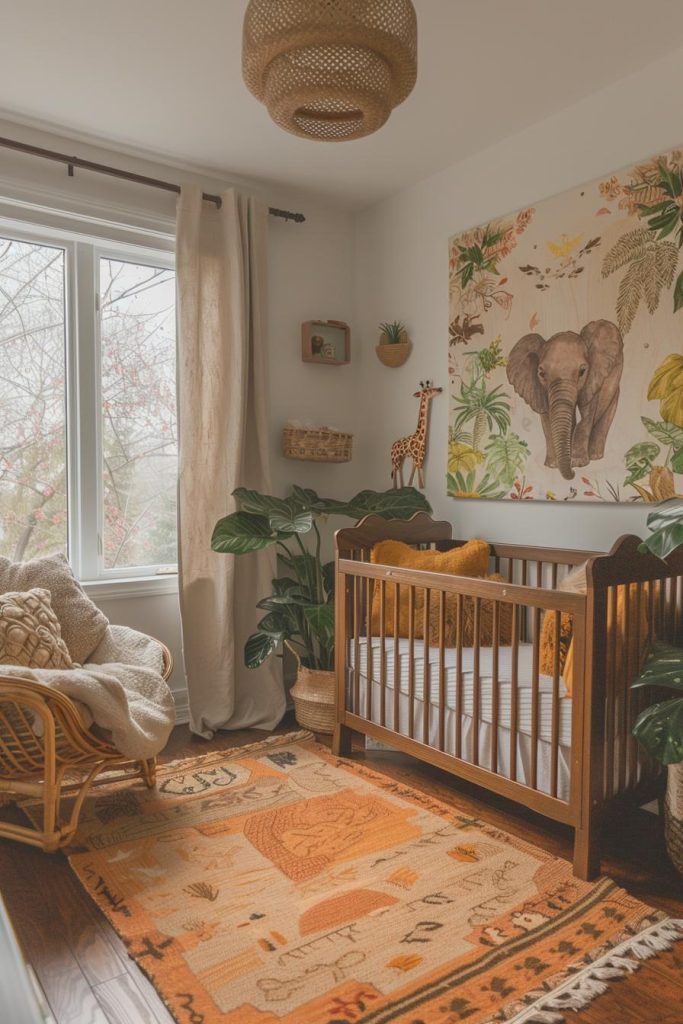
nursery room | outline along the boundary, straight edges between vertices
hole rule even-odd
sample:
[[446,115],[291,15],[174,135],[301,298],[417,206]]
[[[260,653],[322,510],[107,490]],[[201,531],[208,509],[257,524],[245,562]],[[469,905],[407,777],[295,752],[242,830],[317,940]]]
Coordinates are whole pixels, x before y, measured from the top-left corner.
[[683,7],[672,0],[463,4],[454,0],[150,0],[0,0],[0,913],[0,1024],[683,1024],[683,124]]

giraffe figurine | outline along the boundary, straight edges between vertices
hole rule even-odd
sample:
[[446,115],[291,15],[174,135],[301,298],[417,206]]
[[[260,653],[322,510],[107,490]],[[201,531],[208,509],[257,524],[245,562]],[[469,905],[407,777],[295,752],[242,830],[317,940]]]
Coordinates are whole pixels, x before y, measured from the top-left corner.
[[403,467],[406,458],[411,458],[413,464],[409,482],[411,486],[417,470],[419,488],[425,488],[423,468],[426,454],[429,408],[432,398],[443,391],[442,387],[435,387],[431,381],[420,381],[420,389],[412,396],[420,399],[417,429],[414,433],[394,442],[391,449],[392,477],[394,487],[404,486]]

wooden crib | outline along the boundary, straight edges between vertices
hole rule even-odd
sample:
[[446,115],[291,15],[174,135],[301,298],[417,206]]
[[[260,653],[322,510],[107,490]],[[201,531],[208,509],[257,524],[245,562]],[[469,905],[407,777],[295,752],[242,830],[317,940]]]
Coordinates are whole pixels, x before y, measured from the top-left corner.
[[[374,515],[336,534],[336,671],[338,694],[334,752],[350,757],[353,732],[379,740],[572,827],[575,831],[574,872],[589,880],[600,872],[599,834],[603,818],[626,801],[642,803],[658,793],[661,768],[643,753],[630,733],[634,719],[654,694],[629,688],[641,668],[643,648],[654,638],[680,643],[683,638],[683,557],[674,555],[667,563],[638,551],[639,538],[625,535],[606,553],[492,543],[489,572],[503,575],[505,582],[372,564],[369,551],[379,540],[399,540],[415,547],[445,551],[466,543],[452,539],[451,525],[420,513],[408,521],[388,521]],[[571,616],[572,638],[571,697],[565,690],[560,665],[560,629],[565,616]],[[553,672],[544,676],[540,670],[542,617],[550,611],[554,636]],[[587,561],[587,592],[579,594],[556,589],[566,572]],[[449,595],[462,595],[456,603],[460,620],[455,648],[446,646],[446,609]],[[472,647],[463,647],[462,613],[467,597],[473,614]],[[479,641],[483,608],[492,612],[493,638],[487,648]],[[408,601],[408,635],[399,637],[399,607]],[[503,609],[511,626],[511,643],[500,644],[500,626]],[[384,611],[390,587],[392,591],[394,628],[388,629]],[[416,605],[423,621],[416,623]]]

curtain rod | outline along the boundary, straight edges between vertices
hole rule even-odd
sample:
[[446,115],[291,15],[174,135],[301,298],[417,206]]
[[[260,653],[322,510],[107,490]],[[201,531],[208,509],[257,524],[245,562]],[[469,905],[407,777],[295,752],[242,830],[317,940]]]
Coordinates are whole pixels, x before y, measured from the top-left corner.
[[[0,137],[0,146],[30,155],[65,164],[68,168],[68,174],[72,177],[76,168],[110,176],[170,192],[180,194],[181,186],[173,183],[123,170],[109,166],[7,138]],[[306,221],[305,214],[269,207],[270,215],[299,223]],[[206,201],[214,203],[218,209],[222,206],[221,196],[202,192],[202,198]]]

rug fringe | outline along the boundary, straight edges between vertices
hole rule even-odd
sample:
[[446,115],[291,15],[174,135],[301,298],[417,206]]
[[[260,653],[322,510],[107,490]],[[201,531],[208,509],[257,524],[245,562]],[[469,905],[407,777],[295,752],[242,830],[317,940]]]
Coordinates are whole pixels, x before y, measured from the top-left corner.
[[609,952],[570,977],[554,990],[543,995],[511,1019],[507,1024],[564,1024],[566,1010],[579,1011],[587,1007],[593,1000],[607,991],[611,981],[628,976],[638,970],[642,962],[672,948],[674,943],[683,939],[683,919],[667,919],[649,927],[621,943]]

